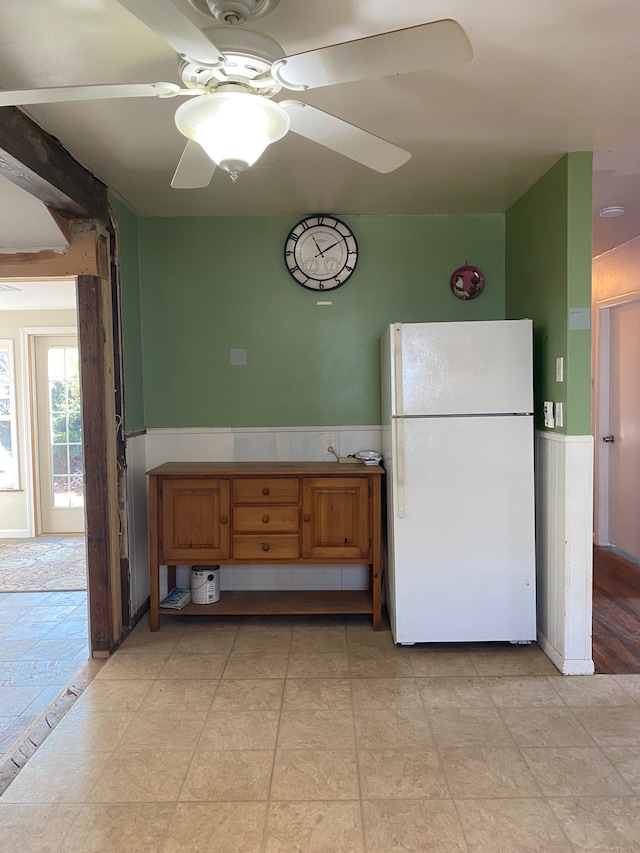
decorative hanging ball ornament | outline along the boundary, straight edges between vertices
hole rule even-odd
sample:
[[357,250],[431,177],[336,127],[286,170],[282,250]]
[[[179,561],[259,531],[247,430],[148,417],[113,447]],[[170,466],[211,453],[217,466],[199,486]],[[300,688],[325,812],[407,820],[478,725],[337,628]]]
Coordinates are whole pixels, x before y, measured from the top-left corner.
[[464,265],[455,270],[451,276],[450,283],[451,289],[455,296],[461,299],[467,300],[475,298],[483,291],[485,281],[483,273],[476,267],[468,265]]

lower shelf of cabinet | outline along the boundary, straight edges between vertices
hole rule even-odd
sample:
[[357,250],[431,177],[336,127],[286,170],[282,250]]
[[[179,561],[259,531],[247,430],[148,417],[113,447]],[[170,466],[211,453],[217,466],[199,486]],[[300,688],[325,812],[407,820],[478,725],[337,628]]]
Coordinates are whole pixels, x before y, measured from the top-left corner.
[[180,610],[166,609],[160,608],[160,615],[183,616],[275,615],[368,614],[373,614],[372,595],[366,590],[250,591],[233,591],[223,590],[219,602],[203,605],[190,603]]

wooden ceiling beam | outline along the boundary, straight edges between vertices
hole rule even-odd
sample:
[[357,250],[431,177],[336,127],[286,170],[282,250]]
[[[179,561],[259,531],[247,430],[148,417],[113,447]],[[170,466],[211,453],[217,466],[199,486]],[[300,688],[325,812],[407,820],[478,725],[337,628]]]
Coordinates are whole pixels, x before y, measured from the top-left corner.
[[1,107],[0,112],[0,175],[22,188],[51,208],[58,210],[68,218],[77,219],[88,218],[108,224],[108,203],[106,186],[77,162],[58,140],[48,134],[26,115],[15,107]]
[[65,251],[47,250],[31,253],[0,253],[0,278],[22,279],[55,278],[77,275],[94,275],[109,280],[109,259],[108,236],[105,226],[96,220],[71,220],[65,227],[65,235],[69,241],[69,247]]

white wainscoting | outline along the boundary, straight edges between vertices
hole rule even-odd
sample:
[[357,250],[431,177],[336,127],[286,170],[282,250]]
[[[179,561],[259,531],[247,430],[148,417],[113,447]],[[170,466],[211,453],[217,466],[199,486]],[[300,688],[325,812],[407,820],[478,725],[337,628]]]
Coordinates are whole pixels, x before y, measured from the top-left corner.
[[151,429],[147,431],[147,469],[169,461],[236,461],[272,462],[305,461],[331,461],[333,457],[324,455],[322,439],[323,434],[333,434],[336,439],[336,453],[343,457],[363,449],[379,450],[381,426],[349,426],[345,427],[298,427],[221,429],[209,428]]
[[[129,529],[131,560],[131,601],[134,614],[149,595],[147,485],[145,472],[165,462],[252,461],[332,461],[323,452],[323,435],[329,433],[335,436],[337,454],[346,456],[363,449],[380,451],[381,426],[349,426],[345,427],[312,427],[220,429],[211,428],[149,429],[146,435],[127,439],[127,481],[129,508]],[[366,589],[368,584],[368,567],[358,565],[278,566],[238,566],[222,566],[221,573],[221,589]],[[190,586],[190,567],[178,567],[177,585]],[[166,569],[161,571],[161,592],[166,591]]]
[[585,675],[594,673],[592,654],[593,493],[593,436],[566,436],[545,431],[536,431],[537,566],[538,572],[538,638],[541,647],[559,670],[565,675]]
[[127,498],[128,514],[127,519],[130,568],[130,587],[131,611],[135,614],[145,603],[149,594],[148,510],[146,472],[147,468],[146,455],[146,435],[142,434],[127,439],[126,444],[127,466]]

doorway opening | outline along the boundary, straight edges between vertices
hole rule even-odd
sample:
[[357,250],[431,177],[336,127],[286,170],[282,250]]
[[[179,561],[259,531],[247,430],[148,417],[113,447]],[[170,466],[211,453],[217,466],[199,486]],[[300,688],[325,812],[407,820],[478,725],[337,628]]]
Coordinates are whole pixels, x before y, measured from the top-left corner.
[[0,407],[5,412],[2,431],[5,476],[2,484],[0,522],[0,654],[6,663],[0,695],[0,754],[8,753],[89,657],[89,630],[87,610],[87,568],[85,535],[80,372],[78,365],[76,279],[11,282],[11,289],[0,292],[0,338],[12,342],[3,365],[5,379]]
[[[124,466],[116,452],[114,423],[122,430],[121,389],[116,387],[121,375],[119,336],[118,277],[117,226],[108,208],[107,188],[75,160],[55,139],[44,132],[21,111],[9,108],[0,154],[12,165],[5,173],[39,209],[44,204],[63,238],[60,250],[42,249],[31,252],[20,249],[22,242],[14,242],[8,255],[0,255],[3,281],[19,287],[22,281],[46,282],[57,277],[66,278],[77,295],[77,325],[80,347],[80,370],[83,386],[82,402],[84,463],[87,471],[85,519],[88,584],[89,637],[92,657],[107,658],[130,625],[128,586],[121,582],[127,579],[128,560],[122,558],[124,537],[118,521],[121,513],[126,513],[126,500],[120,497]],[[35,508],[29,517],[7,527],[13,538],[35,530]],[[40,629],[34,618],[24,638],[14,637],[14,654],[18,654],[21,641],[31,642],[45,630],[40,614]],[[34,475],[30,467],[22,466],[21,490]],[[2,507],[0,524],[10,524]],[[29,228],[33,221],[27,218],[20,223]],[[12,491],[8,504],[15,503],[16,494]],[[6,594],[0,592],[0,606]],[[49,245],[38,240],[36,246]],[[6,496],[0,489],[0,500]]]
[[595,369],[596,384],[595,409],[596,462],[593,621],[593,655],[597,673],[640,673],[640,528],[637,523],[637,508],[640,503],[640,342],[640,293],[634,292],[597,303]]
[[25,537],[0,539],[0,592],[29,592],[87,590],[87,580],[84,508],[84,479],[82,453],[82,422],[77,334],[75,327],[23,327],[21,350],[25,369],[21,371],[24,419],[18,419],[16,450],[24,443],[23,466],[32,472],[32,477],[24,476],[23,509],[28,524]]
[[34,367],[31,388],[31,409],[35,435],[34,494],[36,505],[36,524],[39,535],[84,534],[84,483],[82,441],[82,424],[78,344],[76,333],[66,335],[62,332],[56,335],[33,335],[33,361]]
[[0,592],[6,593],[83,590],[87,589],[86,566],[81,394],[77,331],[77,298],[75,277],[48,281],[16,281],[0,294],[0,338],[11,342],[10,358],[6,362],[6,381],[1,410],[7,413],[3,425],[3,447],[9,451],[13,465],[11,479],[5,483],[0,496],[2,507],[0,530]]

